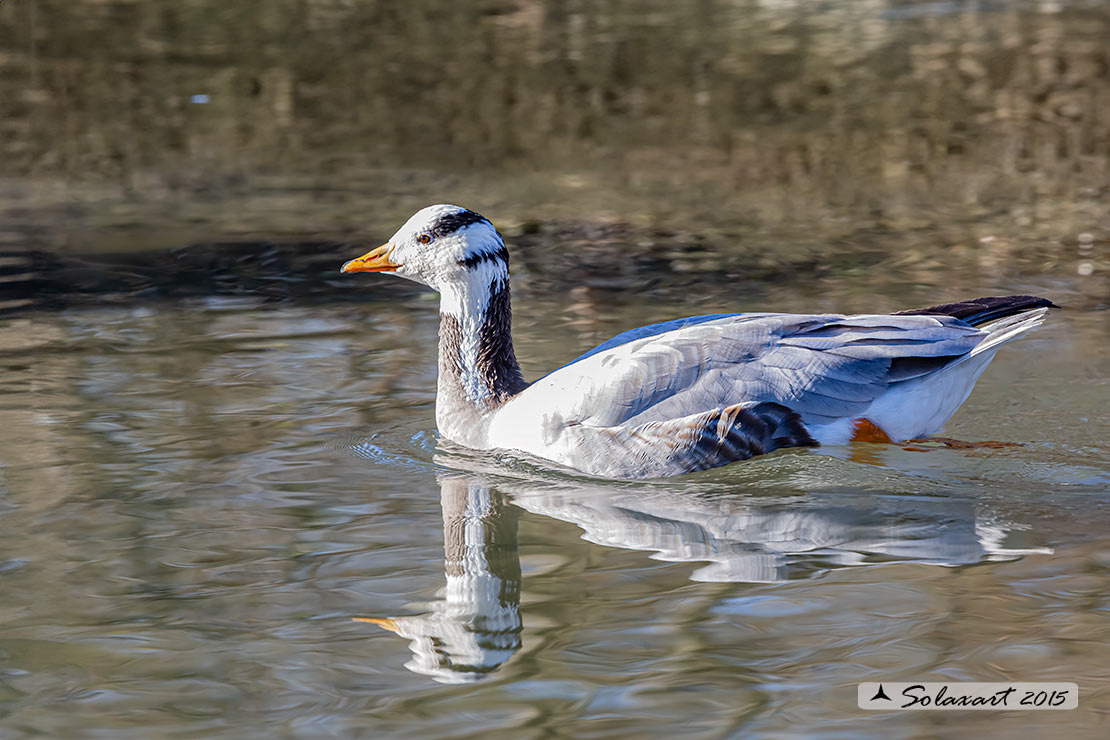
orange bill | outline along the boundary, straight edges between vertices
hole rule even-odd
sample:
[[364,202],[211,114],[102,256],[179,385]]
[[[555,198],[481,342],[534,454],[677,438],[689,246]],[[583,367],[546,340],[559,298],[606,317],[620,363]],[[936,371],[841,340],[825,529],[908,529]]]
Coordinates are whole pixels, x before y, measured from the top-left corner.
[[375,624],[384,629],[399,634],[400,628],[396,621],[394,619],[386,618],[374,618],[354,617],[353,621],[369,623]]
[[393,244],[386,243],[355,259],[346,262],[341,269],[341,273],[370,272],[395,272],[400,265],[391,261],[389,256],[393,250]]

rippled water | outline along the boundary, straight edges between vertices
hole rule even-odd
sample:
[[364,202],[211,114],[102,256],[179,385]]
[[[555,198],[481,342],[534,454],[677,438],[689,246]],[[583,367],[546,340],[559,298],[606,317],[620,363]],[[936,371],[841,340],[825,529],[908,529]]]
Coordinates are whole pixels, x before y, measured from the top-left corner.
[[[916,737],[958,729],[961,735],[1036,737],[1065,728],[1072,737],[1105,737],[1110,667],[1110,528],[1106,313],[1055,312],[1044,328],[1000,354],[948,431],[961,438],[1018,441],[1023,447],[975,451],[865,445],[781,454],[673,480],[620,484],[552,473],[530,461],[437,446],[433,425],[435,303],[407,293],[390,303],[305,308],[226,301],[33,315],[0,324],[0,527],[0,624],[0,735],[7,737],[349,737],[732,736]],[[874,680],[1070,680],[1081,685],[1080,710],[1072,713],[865,716],[853,705],[857,681]],[[612,304],[583,322],[571,299],[524,295],[519,302],[517,343],[531,377],[630,324],[713,306]],[[783,294],[777,307],[796,308],[806,297]]]

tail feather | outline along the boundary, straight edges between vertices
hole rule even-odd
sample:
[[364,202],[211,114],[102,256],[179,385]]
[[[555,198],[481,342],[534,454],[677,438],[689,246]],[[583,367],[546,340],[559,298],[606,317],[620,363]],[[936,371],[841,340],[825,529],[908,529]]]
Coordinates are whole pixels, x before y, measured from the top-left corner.
[[901,440],[923,437],[942,431],[945,423],[952,417],[971,393],[979,377],[986,369],[1002,345],[1019,338],[1031,329],[1043,323],[1048,307],[1038,307],[1015,314],[978,327],[982,335],[978,344],[967,353],[956,358],[937,370],[898,384],[902,391],[892,390],[882,397],[869,409],[867,418],[884,430],[892,439]]
[[984,352],[996,350],[1001,344],[1009,342],[1042,323],[1048,310],[1046,306],[1005,317],[983,327],[988,336],[973,349],[966,357],[974,357]]

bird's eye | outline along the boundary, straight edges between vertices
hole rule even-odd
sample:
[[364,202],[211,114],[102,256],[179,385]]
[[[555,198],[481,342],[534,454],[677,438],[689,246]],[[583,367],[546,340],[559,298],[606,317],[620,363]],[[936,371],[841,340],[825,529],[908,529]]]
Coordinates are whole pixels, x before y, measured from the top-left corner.
[[417,236],[417,241],[422,244],[427,244],[431,243],[433,239],[429,234],[424,233]]

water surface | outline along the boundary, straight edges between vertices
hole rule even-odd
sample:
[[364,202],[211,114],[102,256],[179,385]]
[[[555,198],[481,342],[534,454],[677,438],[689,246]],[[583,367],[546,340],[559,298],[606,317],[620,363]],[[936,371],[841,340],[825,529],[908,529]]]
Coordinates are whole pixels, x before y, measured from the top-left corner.
[[[1110,628],[1107,594],[1110,452],[1106,446],[1106,319],[1102,313],[1055,313],[1042,330],[1002,352],[948,430],[957,437],[1022,442],[1004,450],[912,450],[878,445],[790,452],[672,480],[621,484],[553,473],[530,461],[436,445],[433,422],[435,303],[401,293],[395,304],[303,308],[225,301],[13,317],[3,325],[0,579],[4,581],[0,727],[10,736],[121,737],[347,737],[369,732],[401,737],[687,735],[912,737],[949,728],[1008,737],[1035,737],[1063,725],[1076,737],[1102,737]],[[1081,710],[1070,714],[869,717],[854,708],[854,683],[876,680],[1075,680],[1082,686]],[[709,306],[612,305],[584,327],[568,299],[524,296],[519,300],[517,342],[530,377],[589,347],[592,335]],[[783,309],[808,298],[779,295]]]

